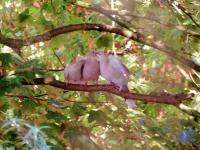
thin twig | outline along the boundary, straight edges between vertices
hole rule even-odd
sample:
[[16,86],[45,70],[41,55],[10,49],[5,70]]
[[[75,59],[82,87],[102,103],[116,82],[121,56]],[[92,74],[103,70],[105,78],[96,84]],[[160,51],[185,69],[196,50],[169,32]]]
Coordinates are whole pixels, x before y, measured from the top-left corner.
[[177,106],[178,108],[189,115],[196,117],[200,119],[200,112],[193,109],[183,104],[181,104]]
[[56,53],[54,49],[52,49],[54,54],[55,55],[62,66],[64,69],[65,67],[65,66],[62,62],[60,58]]
[[[184,14],[187,15],[191,20],[197,27],[200,28],[200,24],[197,23],[190,12],[188,10],[186,10],[186,8],[184,8],[184,6],[182,6],[181,4],[175,1],[174,3],[168,0],[168,2],[171,6],[173,6],[173,4],[179,9],[180,9]],[[173,4],[172,4],[173,3]]]
[[[90,7],[83,6],[81,5],[77,5],[76,3],[76,7],[77,6],[88,9],[92,10],[105,15],[105,16],[114,21],[119,25],[126,28],[126,29],[130,30],[130,26],[129,28],[125,23],[125,22],[130,25],[134,25],[130,23],[131,21],[131,20],[127,21],[123,18],[126,16],[132,17],[133,19],[138,18],[140,19],[152,21],[161,25],[167,28],[176,28],[176,29],[184,32],[195,37],[200,39],[200,34],[197,32],[187,29],[186,29],[182,26],[179,25],[179,26],[174,25],[170,24],[164,24],[162,23],[158,20],[154,18],[146,16],[141,16],[133,14],[129,12],[123,12],[123,14],[119,14],[121,13],[118,11],[105,9],[98,6]],[[115,15],[115,17],[112,17],[112,15]]]

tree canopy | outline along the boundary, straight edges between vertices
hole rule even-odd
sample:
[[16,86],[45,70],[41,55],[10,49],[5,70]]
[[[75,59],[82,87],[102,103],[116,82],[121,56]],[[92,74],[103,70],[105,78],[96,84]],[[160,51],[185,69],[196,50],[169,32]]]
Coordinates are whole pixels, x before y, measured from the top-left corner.
[[[196,150],[200,149],[200,127],[199,123],[200,113],[200,99],[199,95],[200,83],[200,2],[195,0],[93,0],[0,0],[0,111],[0,149],[7,149],[62,150],[66,149],[73,150],[136,150],[154,150],[161,149],[165,150],[180,149]],[[110,84],[100,77],[98,84],[89,83],[88,85],[72,84],[65,84],[63,71],[66,65],[74,62],[79,58],[88,54],[93,49],[114,55],[127,66],[131,74],[127,92],[119,91],[118,87]],[[124,99],[132,99],[136,104],[134,109],[127,108]]]

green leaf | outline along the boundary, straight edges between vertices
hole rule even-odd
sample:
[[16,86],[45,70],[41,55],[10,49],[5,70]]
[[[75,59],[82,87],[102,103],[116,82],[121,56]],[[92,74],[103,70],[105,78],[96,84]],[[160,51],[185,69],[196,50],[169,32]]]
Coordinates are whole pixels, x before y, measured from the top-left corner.
[[53,9],[51,5],[50,4],[46,2],[46,3],[43,4],[41,8],[42,12],[43,10],[49,13],[51,13]]
[[100,111],[90,111],[89,114],[88,121],[91,122],[97,120],[98,120],[101,115],[102,112]]
[[24,112],[29,112],[30,113],[34,111],[37,106],[39,106],[34,100],[26,99],[24,99],[21,104],[22,104],[22,108],[23,112],[26,111]]
[[57,48],[62,46],[62,44],[63,46],[65,42],[63,41],[67,41],[67,35],[63,34],[62,34],[60,35],[59,35],[55,37],[50,41],[49,46],[52,48]]
[[105,112],[98,110],[100,111],[95,111],[93,110],[89,112],[88,122],[89,121],[90,122],[95,121],[99,124],[103,126],[105,126],[107,121],[109,122],[110,120],[112,123],[112,119],[108,117],[108,116]]
[[7,98],[5,97],[0,97],[0,108],[2,112],[6,112],[7,110],[8,108],[9,110],[9,102]]
[[54,120],[59,123],[66,121],[67,119],[65,116],[59,113],[51,111],[48,111],[48,113],[46,115],[47,118],[50,119]]
[[98,48],[106,47],[110,47],[112,44],[112,39],[111,35],[105,34],[107,35],[102,35],[98,38],[97,39],[96,43]]
[[8,66],[13,62],[12,57],[13,56],[9,53],[0,53],[0,66],[4,67]]
[[83,104],[79,103],[75,103],[72,107],[72,109],[71,109],[74,114],[80,116],[85,114],[85,110],[86,108]]
[[17,66],[16,73],[19,76],[26,79],[32,79],[36,77],[36,75],[43,75],[44,73],[45,65],[41,64],[41,62],[39,62],[39,59],[32,59],[34,60],[26,61],[26,62],[21,64]]
[[187,20],[183,22],[183,25],[194,25],[194,23],[191,19],[187,19]]
[[7,37],[12,37],[13,35],[13,33],[11,29],[7,28],[3,28],[2,30],[1,28],[2,35],[6,36]]
[[12,76],[5,76],[7,77],[0,78],[0,95],[2,95],[6,93],[6,92],[10,92],[16,87],[20,87],[21,83],[21,79],[20,77]]
[[25,21],[30,18],[29,9],[28,8],[26,9],[22,12],[19,14],[18,18],[20,23],[24,22]]

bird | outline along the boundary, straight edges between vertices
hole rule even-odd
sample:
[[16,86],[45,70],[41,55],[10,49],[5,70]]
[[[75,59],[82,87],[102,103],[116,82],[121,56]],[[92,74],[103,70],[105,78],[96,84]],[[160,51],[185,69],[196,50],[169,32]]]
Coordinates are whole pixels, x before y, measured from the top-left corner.
[[84,66],[82,72],[82,80],[86,85],[88,82],[89,81],[94,81],[95,85],[96,83],[97,85],[100,74],[100,67],[98,59],[97,61],[97,56],[95,51],[90,52],[87,56],[80,58],[83,60],[85,60]]
[[82,82],[82,72],[85,62],[85,60],[83,59],[81,59],[76,62],[77,63],[67,65],[64,70],[64,75],[66,84],[73,83],[77,84],[81,84]]
[[102,77],[106,79],[106,80],[112,84],[114,84],[119,87],[119,90],[122,91],[126,91],[128,90],[128,86],[127,86],[130,73],[127,67],[115,57],[116,56],[111,55],[101,52],[97,52],[97,55],[99,59],[100,69],[100,73]]
[[[107,54],[103,52],[97,52],[97,55],[99,59],[100,69],[100,73],[102,77],[106,79],[106,80],[112,84],[113,84],[119,87],[119,91],[129,91],[128,88],[128,82],[130,74],[129,70],[128,69],[122,62],[118,60],[115,56]],[[134,108],[135,106],[135,105],[134,101],[130,99],[126,99],[125,101],[127,104],[129,109],[130,108]]]

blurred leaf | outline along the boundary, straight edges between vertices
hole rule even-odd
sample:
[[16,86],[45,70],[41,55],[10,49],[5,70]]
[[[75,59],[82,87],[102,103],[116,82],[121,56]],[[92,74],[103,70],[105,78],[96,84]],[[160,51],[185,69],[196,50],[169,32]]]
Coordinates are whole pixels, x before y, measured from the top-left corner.
[[89,114],[88,121],[91,122],[95,121],[99,123],[97,124],[106,125],[106,120],[108,119],[109,120],[107,116],[104,112],[100,111],[90,111]]
[[72,106],[71,110],[74,114],[80,116],[85,114],[86,108],[83,104],[79,103],[76,103]]
[[44,11],[48,11],[46,12],[51,13],[53,9],[51,4],[50,4],[46,2],[44,3],[43,4],[41,10]]
[[96,42],[98,48],[106,47],[110,47],[112,44],[112,37],[110,35],[106,34],[107,35],[103,35],[99,36],[99,37]]
[[34,100],[28,99],[25,99],[21,102],[22,106],[23,113],[25,110],[25,112],[29,112],[29,113],[33,112],[38,105]]
[[63,45],[64,45],[63,41],[67,41],[67,36],[64,34],[60,34],[62,35],[59,35],[55,37],[50,41],[49,46],[52,48],[57,48]]
[[4,66],[9,66],[9,63],[10,65],[13,61],[12,58],[12,55],[8,53],[0,53],[0,66],[6,67]]
[[[56,52],[61,62],[69,64],[75,62],[79,57],[88,55],[92,48],[96,48],[100,51],[112,51],[112,45],[115,44],[115,51],[124,54],[117,57],[128,67],[131,73],[129,84],[129,90],[137,94],[161,96],[167,94],[188,93],[195,93],[194,99],[185,103],[193,109],[198,110],[200,102],[198,96],[199,90],[194,87],[187,75],[191,75],[198,86],[199,82],[198,74],[172,58],[176,56],[186,58],[196,64],[200,64],[199,28],[184,12],[180,13],[174,4],[169,10],[168,3],[163,0],[126,1],[122,0],[115,1],[115,8],[117,12],[114,17],[127,25],[133,32],[142,34],[144,36],[136,36],[134,41],[117,34],[108,33],[98,29],[90,30],[82,30],[57,35],[63,31],[53,30],[64,26],[78,24],[102,24],[112,25],[112,21],[108,17],[79,5],[91,7],[98,6],[110,10],[110,2],[103,0],[86,0],[82,1],[70,0],[19,0],[15,1],[9,0],[0,0],[0,18],[1,34],[8,38],[4,39],[0,34],[0,122],[0,126],[6,128],[0,128],[0,149],[40,150],[55,149],[74,149],[93,150],[98,149],[119,150],[173,150],[177,149],[184,150],[200,149],[199,122],[195,119],[173,106],[164,104],[150,103],[135,100],[137,107],[133,110],[127,109],[123,98],[107,92],[91,92],[67,91],[47,85],[21,85],[22,80],[28,81],[33,84],[32,79],[53,76],[60,81],[64,81],[63,71],[57,71],[62,67],[52,50]],[[199,0],[179,0],[174,2],[186,10],[199,24]],[[18,40],[7,41],[10,39],[25,39],[25,45],[21,49],[21,56],[17,55],[13,49],[4,45],[8,42],[18,44]],[[49,32],[56,36],[45,41],[38,42],[28,46],[26,39],[33,37],[40,39],[39,35],[45,33],[47,37]],[[163,51],[155,50],[155,43],[166,48],[170,47],[174,49],[169,58]],[[125,29],[116,23],[113,27],[116,32],[118,27],[125,33]],[[100,78],[98,83],[103,84],[108,83]],[[180,71],[186,72],[184,77]],[[128,51],[123,49],[128,46]],[[25,99],[23,96],[31,97]],[[87,96],[92,94],[92,98]]]
[[24,11],[19,14],[18,18],[20,23],[25,21],[30,17],[29,10],[28,8],[24,10]]
[[16,87],[20,87],[21,83],[21,78],[14,76],[5,76],[7,77],[0,78],[0,95],[2,95],[6,93],[6,92],[10,92]]
[[44,71],[45,67],[46,69],[45,65],[41,64],[38,59],[35,59],[31,60],[17,66],[16,73],[17,75],[22,77],[23,78],[28,79],[32,79],[36,77],[36,75],[40,75],[44,74],[45,69]]
[[65,116],[57,112],[49,111],[48,112],[46,115],[47,118],[52,120],[56,120],[54,121],[60,123],[66,121],[67,119]]

